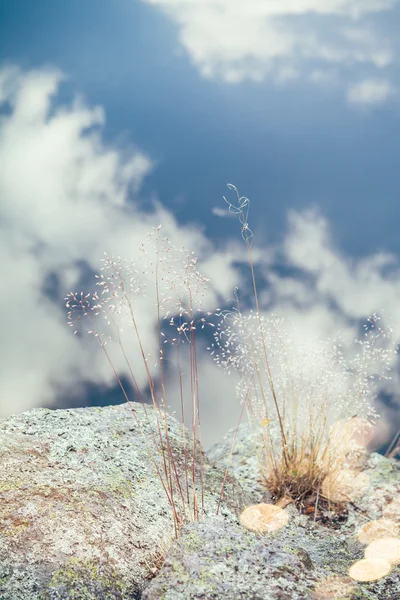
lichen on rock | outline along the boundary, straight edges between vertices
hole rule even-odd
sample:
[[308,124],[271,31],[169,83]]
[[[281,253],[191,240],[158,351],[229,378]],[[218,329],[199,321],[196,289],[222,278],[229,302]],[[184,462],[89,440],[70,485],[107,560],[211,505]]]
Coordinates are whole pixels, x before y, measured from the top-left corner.
[[[393,600],[400,585],[400,567],[394,561],[387,575],[376,581],[358,581],[348,577],[351,566],[364,559],[366,547],[356,536],[367,522],[390,518],[399,525],[400,463],[375,454],[366,456],[361,470],[368,478],[369,484],[363,495],[346,507],[346,519],[331,528],[314,521],[314,515],[300,514],[293,504],[284,507],[288,517],[285,526],[274,531],[252,532],[241,526],[239,516],[247,506],[273,502],[258,476],[251,436],[245,426],[241,426],[232,460],[230,453],[233,432],[203,457],[205,510],[200,521],[185,525],[178,540],[173,541],[173,521],[170,508],[140,432],[126,404],[113,407],[60,410],[37,409],[0,421],[0,600],[186,600],[202,598],[209,600],[302,600],[335,597],[344,590],[346,600]],[[170,437],[180,474],[184,476],[182,426],[172,417],[168,417]],[[231,464],[218,517],[216,513],[225,466]],[[145,431],[150,426],[139,404],[136,409]]]
[[[209,600],[315,600],[327,598],[334,600],[394,600],[400,586],[400,567],[394,564],[384,577],[374,581],[356,581],[348,575],[353,564],[364,559],[365,544],[357,539],[357,533],[366,522],[384,517],[400,521],[397,502],[400,492],[400,462],[374,454],[364,456],[360,469],[368,479],[368,487],[346,507],[347,519],[330,527],[314,522],[313,516],[301,515],[292,504],[285,509],[289,515],[288,524],[277,531],[260,534],[248,531],[238,523],[227,523],[222,520],[209,520],[190,525],[183,530],[181,539],[174,543],[159,574],[144,591],[143,600],[187,600],[201,598]],[[211,449],[207,456],[218,466],[229,467],[231,475],[235,477],[250,496],[253,504],[271,502],[271,498],[262,486],[258,477],[251,432],[246,424],[240,426],[234,451],[230,457],[232,441],[235,432],[231,431],[222,441]],[[197,539],[195,554],[190,550],[187,539]]]
[[[148,420],[141,404],[135,404],[136,415],[141,421],[141,428],[137,424],[127,404],[101,408],[85,408],[62,410],[36,409],[0,420],[0,600],[66,600],[71,598],[84,600],[137,598],[161,563],[160,553],[165,554],[174,535],[172,512],[148,451],[143,434],[151,437],[150,427],[156,427],[154,409],[147,407]],[[215,514],[224,472],[221,468],[213,468],[203,456],[205,512]],[[228,499],[220,508],[226,519],[235,519],[249,499],[231,477],[227,483]],[[184,477],[182,425],[172,417],[168,417],[170,439],[180,477]]]

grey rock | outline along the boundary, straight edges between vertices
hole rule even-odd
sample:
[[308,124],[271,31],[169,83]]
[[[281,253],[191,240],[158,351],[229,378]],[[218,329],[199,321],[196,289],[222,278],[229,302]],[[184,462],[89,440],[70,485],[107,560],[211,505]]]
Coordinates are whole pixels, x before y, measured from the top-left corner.
[[[135,419],[128,404],[117,406],[63,410],[37,409],[0,420],[0,600],[121,600],[138,598],[164,556],[173,536],[172,513],[151,457],[151,431],[156,429],[155,412],[152,407],[147,408],[148,418],[141,404],[135,404]],[[215,514],[224,470],[211,466],[203,455],[205,516]],[[250,500],[233,478],[229,478],[226,488],[227,493],[220,512],[226,522],[237,522],[237,515]],[[170,440],[180,478],[184,481],[184,446],[181,425],[172,416],[167,420]],[[198,478],[200,466],[200,447],[195,467]]]
[[[350,556],[347,546],[332,533],[328,536],[317,527],[313,527],[309,521],[298,516],[292,510],[292,518],[289,525],[274,534],[261,536],[247,531],[238,524],[213,519],[187,526],[184,535],[173,546],[168,554],[161,573],[150,585],[143,595],[143,600],[153,600],[161,598],[167,600],[185,600],[191,598],[268,600],[278,598],[308,598],[315,582],[334,573],[345,575]],[[332,571],[332,562],[337,564]]]
[[237,431],[234,429],[230,430],[218,443],[214,445],[207,451],[207,455],[211,463],[223,469],[228,468],[230,474],[238,480],[241,486],[253,499],[254,503],[261,502],[269,502],[271,499],[270,495],[262,484],[260,476],[259,462],[261,458],[258,453],[256,437],[247,423],[242,423]]
[[[230,457],[233,431],[205,455],[197,448],[196,474],[199,478],[201,456],[204,470],[204,514],[201,521],[186,525],[179,539],[174,542],[172,513],[149,453],[149,442],[155,427],[155,414],[152,408],[147,409],[148,418],[140,404],[135,404],[135,419],[128,404],[110,407],[60,410],[37,409],[0,421],[0,600],[143,600],[240,599],[259,600],[314,599],[317,584],[336,578],[348,586],[349,593],[329,597],[344,600],[393,600],[399,597],[400,567],[394,567],[389,575],[379,581],[366,584],[351,582],[347,575],[351,563],[363,557],[364,546],[357,541],[356,532],[365,521],[385,516],[400,520],[400,463],[375,454],[367,455],[360,462],[371,483],[361,498],[348,506],[350,516],[335,530],[315,524],[312,518],[299,514],[293,506],[286,508],[290,517],[288,525],[276,532],[261,536],[245,530],[239,523],[239,513],[249,504],[271,501],[259,477],[255,443],[246,424],[240,427],[234,451]],[[184,481],[185,458],[181,424],[170,416],[167,422],[170,440],[180,478]],[[216,510],[226,466],[229,471],[218,516]]]
[[[150,583],[143,594],[143,600],[189,600],[193,599],[215,600],[219,599],[234,600],[304,600],[324,597],[339,600],[394,600],[400,597],[400,566],[393,566],[390,574],[377,582],[363,583],[352,581],[348,576],[349,566],[363,557],[365,548],[357,539],[356,532],[366,521],[391,514],[400,521],[400,463],[372,453],[362,463],[370,482],[369,488],[361,498],[348,506],[349,518],[336,530],[314,523],[312,518],[300,515],[293,506],[287,508],[290,518],[288,525],[273,533],[259,535],[247,531],[237,523],[221,519],[211,518],[189,525],[183,530],[181,538],[173,544],[159,573]],[[234,452],[230,457],[233,431],[209,451],[208,456],[218,466],[230,465],[230,473],[237,478],[254,503],[268,501],[268,497],[259,480],[253,440],[248,425],[240,425]],[[343,583],[345,592],[331,595],[316,595],[317,585],[334,580]]]

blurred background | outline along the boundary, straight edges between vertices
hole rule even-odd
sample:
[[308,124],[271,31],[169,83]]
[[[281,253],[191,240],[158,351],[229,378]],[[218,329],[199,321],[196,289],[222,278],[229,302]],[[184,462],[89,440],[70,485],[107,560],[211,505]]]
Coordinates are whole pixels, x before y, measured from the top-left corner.
[[[198,256],[199,271],[210,280],[204,308],[232,307],[236,285],[243,309],[251,307],[251,288],[240,224],[227,210],[223,195],[234,201],[225,184],[232,183],[250,199],[249,225],[254,234],[253,245],[263,311],[285,315],[301,338],[328,337],[339,331],[350,344],[368,315],[380,310],[391,319],[395,339],[400,341],[400,238],[399,234],[400,78],[400,3],[394,0],[71,0],[0,0],[0,354],[0,418],[36,407],[64,408],[125,402],[99,346],[84,336],[73,336],[66,323],[65,295],[72,290],[94,291],[93,274],[99,271],[105,251],[134,259],[148,231],[162,223],[162,232],[178,247],[184,245]],[[237,423],[241,407],[235,397],[235,378],[218,369],[206,349],[211,339],[203,334],[198,343],[198,363],[204,445],[208,447]],[[384,383],[376,405],[382,416],[375,445],[382,449],[400,427],[399,364],[394,357],[392,380]],[[138,300],[138,318],[147,352],[157,352],[155,303],[144,298]],[[172,409],[177,406],[179,382],[172,372],[168,374]],[[148,393],[144,371],[137,375],[144,394]],[[125,365],[116,359],[117,372],[127,379]]]

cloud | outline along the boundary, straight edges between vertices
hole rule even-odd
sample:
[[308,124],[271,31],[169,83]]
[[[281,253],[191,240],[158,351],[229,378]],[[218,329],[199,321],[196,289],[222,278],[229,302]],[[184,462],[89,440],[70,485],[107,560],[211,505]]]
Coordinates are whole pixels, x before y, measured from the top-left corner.
[[[264,269],[266,288],[261,294],[261,303],[266,314],[273,312],[284,317],[290,322],[294,338],[299,341],[332,338],[340,331],[347,352],[351,355],[354,350],[354,338],[359,336],[360,323],[375,312],[380,313],[385,324],[393,329],[393,342],[400,342],[400,317],[398,309],[398,300],[400,292],[400,264],[398,258],[391,254],[380,252],[355,260],[343,254],[335,245],[328,223],[316,209],[301,212],[291,212],[288,216],[288,229],[281,245],[275,249],[275,265],[267,265]],[[378,409],[382,416],[379,435],[381,443],[400,427],[400,376],[398,359],[393,355],[391,380],[382,383],[382,390],[386,390],[391,396],[393,404],[386,406],[378,403]],[[282,266],[291,272],[296,275],[286,276],[282,275]]]
[[[242,296],[248,293],[234,265],[243,260],[243,243],[240,238],[217,250],[196,226],[181,227],[159,201],[151,202],[151,211],[141,212],[136,205],[142,182],[153,167],[151,159],[140,150],[112,147],[101,139],[105,116],[101,107],[91,107],[77,97],[68,105],[57,102],[57,94],[63,75],[57,70],[45,69],[26,72],[10,67],[0,71],[0,97],[4,109],[0,117],[0,254],[2,258],[2,277],[0,281],[0,317],[3,343],[0,348],[1,382],[0,417],[49,404],[55,405],[60,393],[80,394],[84,382],[109,386],[114,384],[114,376],[93,338],[73,336],[67,325],[63,298],[69,290],[86,289],[88,272],[98,272],[104,251],[130,258],[138,255],[139,247],[152,227],[162,223],[162,232],[178,245],[194,249],[200,258],[200,271],[211,280],[204,301],[210,311],[231,295],[235,285]],[[287,316],[301,337],[330,337],[340,329],[350,345],[356,331],[355,321],[383,308],[394,320],[395,335],[400,339],[400,320],[397,309],[400,287],[400,266],[396,258],[388,254],[379,253],[354,261],[335,248],[328,223],[317,211],[290,213],[288,230],[279,246],[258,246],[254,239],[254,259],[268,286],[261,294],[263,312],[279,311]],[[203,406],[202,418],[204,438],[209,445],[221,436],[225,428],[235,424],[240,409],[235,398],[234,378],[225,378],[199,345],[199,375]],[[144,336],[147,351],[155,355],[157,348],[154,293],[137,299],[138,324]],[[177,381],[170,372],[170,403],[179,411]],[[398,398],[394,393],[393,406],[387,409],[386,418],[389,423],[395,424]],[[115,365],[121,375],[128,371],[120,355],[115,355]],[[135,363],[138,351],[132,339],[126,348]],[[296,275],[284,276],[278,266],[289,266]],[[145,373],[139,373],[139,385],[146,386]]]
[[356,105],[372,106],[382,104],[395,94],[395,89],[388,80],[370,79],[366,79],[364,80],[352,85],[348,89],[347,98],[350,103]]
[[373,19],[374,15],[391,11],[396,6],[396,0],[258,0],[246,2],[233,2],[229,0],[215,0],[211,2],[188,2],[184,0],[142,0],[161,9],[178,27],[180,43],[205,78],[220,79],[228,83],[239,83],[245,80],[261,81],[272,77],[278,84],[302,77],[324,84],[326,79],[320,76],[323,71],[330,72],[332,68],[340,68],[344,79],[352,78],[354,66],[362,65],[373,72],[383,69],[394,61],[394,42]]
[[228,209],[224,209],[216,206],[211,209],[211,213],[216,216],[222,218],[234,218],[234,216]]
[[[252,247],[254,261],[257,266],[257,276],[261,313],[266,316],[272,313],[285,318],[288,325],[295,349],[304,345],[318,346],[321,341],[335,338],[339,332],[343,343],[343,350],[348,357],[353,357],[356,349],[354,339],[360,337],[360,326],[373,313],[379,313],[385,326],[393,329],[393,344],[400,342],[400,317],[398,309],[398,299],[400,295],[400,263],[397,257],[389,253],[378,252],[356,259],[346,255],[336,246],[329,223],[317,209],[309,209],[301,212],[294,211],[288,212],[288,226],[279,244],[259,246],[255,236]],[[207,378],[207,393],[202,395],[203,415],[208,415],[204,438],[207,446],[218,439],[218,423],[208,417],[213,413],[217,419],[235,428],[239,415],[239,408],[234,396],[235,373],[229,379],[212,366],[204,355],[199,352],[201,371]],[[391,400],[387,405],[378,400],[376,406],[380,416],[374,447],[378,447],[390,439],[400,427],[400,374],[398,358],[393,354],[391,380],[381,380],[380,389],[388,394]],[[251,290],[240,286],[238,292],[243,314],[247,314],[248,308],[243,301],[246,294],[251,294]],[[172,396],[174,409],[179,412],[178,387]],[[235,305],[233,300],[228,305]]]
[[313,292],[317,299],[334,302],[349,319],[360,318],[382,308],[395,319],[395,333],[400,339],[400,317],[396,308],[400,290],[400,266],[396,257],[388,253],[380,252],[355,260],[345,256],[335,247],[327,221],[316,210],[310,210],[301,214],[293,212],[289,213],[289,229],[283,245],[284,258],[291,266],[300,269],[310,277],[314,278]]
[[[281,310],[291,314],[296,322],[303,321],[303,329],[307,329],[315,335],[331,336],[340,329],[347,335],[350,344],[357,330],[359,321],[374,313],[382,310],[390,319],[394,332],[395,339],[400,340],[400,316],[397,308],[400,291],[400,264],[397,258],[389,253],[380,252],[355,260],[345,255],[335,246],[328,223],[316,209],[310,209],[303,212],[290,212],[288,216],[288,229],[280,246],[275,249],[275,259],[263,269],[267,285],[262,295],[262,304],[270,310]],[[296,274],[289,276],[282,275],[282,266]]]
[[[87,285],[88,273],[99,271],[104,251],[130,258],[139,255],[139,247],[152,227],[162,223],[163,233],[179,246],[195,249],[203,257],[204,275],[214,275],[205,299],[206,306],[216,306],[221,295],[227,295],[239,277],[231,265],[233,253],[215,250],[210,242],[194,227],[179,228],[174,218],[158,201],[152,201],[152,211],[140,212],[136,202],[143,180],[153,167],[151,159],[139,149],[117,148],[103,142],[102,137],[105,116],[102,107],[91,107],[78,97],[69,105],[57,103],[57,92],[64,75],[54,68],[24,72],[16,67],[0,69],[0,95],[3,111],[0,115],[0,254],[2,258],[2,276],[0,282],[0,313],[2,340],[0,350],[1,380],[0,417],[48,404],[55,405],[60,393],[75,395],[81,393],[84,381],[109,386],[115,383],[113,374],[94,338],[73,336],[66,324],[65,294]],[[138,324],[145,341],[146,351],[154,354],[157,348],[155,299],[150,292],[148,297],[140,296],[137,301]],[[135,361],[138,351],[132,338],[126,349]],[[118,354],[114,364],[122,375],[128,370]],[[145,387],[146,379],[144,371],[138,374],[139,384]]]

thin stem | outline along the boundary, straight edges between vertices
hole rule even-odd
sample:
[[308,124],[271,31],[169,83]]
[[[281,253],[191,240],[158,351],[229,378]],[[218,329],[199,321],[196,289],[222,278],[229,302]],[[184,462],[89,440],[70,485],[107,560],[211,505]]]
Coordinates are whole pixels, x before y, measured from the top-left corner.
[[263,348],[265,362],[267,370],[268,379],[278,419],[282,440],[282,450],[285,463],[288,468],[289,463],[287,455],[287,443],[282,420],[271,373],[263,330],[261,319],[255,275],[250,242],[249,241],[247,231],[246,232],[246,244],[248,251],[250,266],[251,270],[253,287],[255,299],[257,315],[260,331]]

